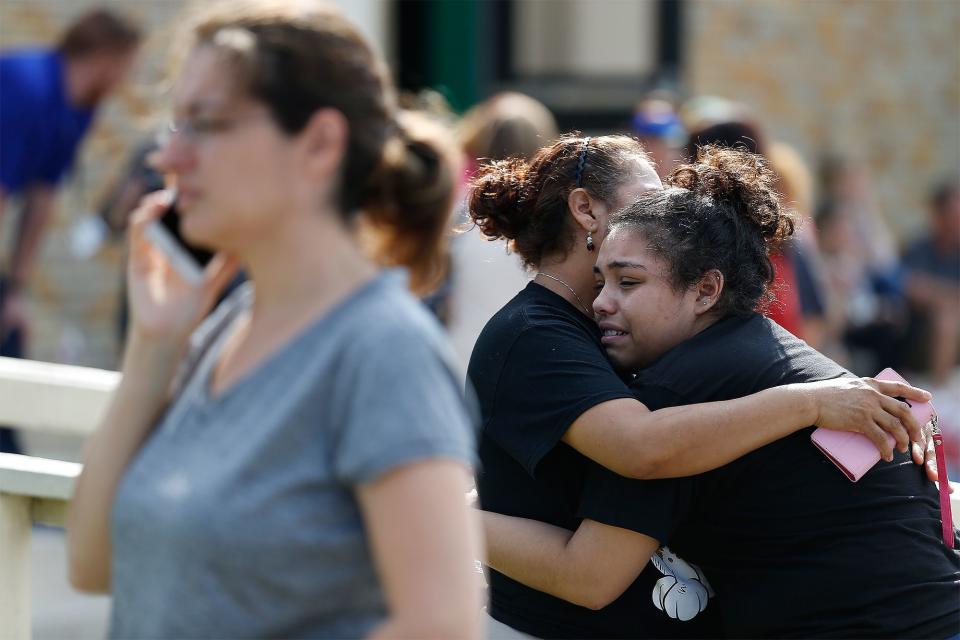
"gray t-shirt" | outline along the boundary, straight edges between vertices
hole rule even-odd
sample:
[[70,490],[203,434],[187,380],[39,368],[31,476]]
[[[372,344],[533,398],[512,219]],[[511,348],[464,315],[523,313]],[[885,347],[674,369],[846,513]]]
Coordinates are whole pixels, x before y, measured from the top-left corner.
[[440,456],[474,464],[475,437],[450,360],[449,348],[439,326],[406,290],[402,272],[384,273],[320,319],[217,398],[210,395],[208,380],[229,327],[252,302],[253,290],[244,286],[227,299],[196,333],[177,396],[127,470],[117,492],[112,519],[112,576],[113,606],[110,635],[115,638],[359,637],[384,620],[386,610],[354,490],[399,465]]

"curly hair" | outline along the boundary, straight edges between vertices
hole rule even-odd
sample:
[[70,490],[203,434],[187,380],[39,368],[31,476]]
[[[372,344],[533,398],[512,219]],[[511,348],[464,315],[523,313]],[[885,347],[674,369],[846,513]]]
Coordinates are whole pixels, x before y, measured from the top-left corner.
[[769,288],[775,274],[769,253],[794,232],[794,217],[781,207],[779,194],[773,189],[777,178],[761,156],[744,151],[715,146],[706,146],[699,149],[696,162],[679,166],[668,179],[665,190],[646,193],[636,202],[613,216],[610,225],[611,231],[622,227],[640,233],[651,250],[668,264],[671,283],[679,292],[695,285],[706,272],[716,269],[724,275],[724,287],[715,309],[720,314],[745,316],[768,305],[772,298]]
[[636,138],[619,135],[585,138],[572,134],[561,137],[556,143],[539,150],[530,161],[515,157],[482,166],[472,185],[469,198],[470,217],[490,240],[506,239],[527,267],[537,267],[545,257],[568,252],[574,241],[574,231],[569,220],[567,199],[580,178],[580,185],[592,196],[610,206],[615,200],[617,190],[636,175],[634,168],[639,162],[649,162],[649,158]]

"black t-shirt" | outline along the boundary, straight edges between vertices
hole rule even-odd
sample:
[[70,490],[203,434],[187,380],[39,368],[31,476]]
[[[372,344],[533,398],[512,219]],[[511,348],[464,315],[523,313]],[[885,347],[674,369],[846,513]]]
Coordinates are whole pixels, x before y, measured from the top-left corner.
[[[634,397],[603,355],[598,327],[560,296],[532,282],[489,321],[477,341],[469,363],[468,377],[476,392],[482,421],[479,451],[482,467],[477,483],[482,507],[494,512],[534,519],[573,530],[580,525],[579,509],[595,509],[600,522],[632,529],[633,520],[640,523],[639,532],[656,537],[654,530],[645,529],[647,523],[622,509],[622,498],[614,492],[583,499],[581,495],[585,480],[602,468],[560,441],[567,429],[585,410],[609,400]],[[659,572],[649,569],[613,604],[597,612],[583,608],[527,587],[495,571],[490,572],[491,616],[515,628],[540,637],[704,637],[705,614],[688,623],[677,623],[653,607],[651,594]]]
[[[675,532],[668,542],[674,551],[702,568],[714,589],[725,632],[733,637],[948,637],[960,631],[960,559],[942,543],[937,489],[907,454],[896,454],[893,463],[881,462],[856,483],[850,482],[810,441],[811,429],[805,429],[747,455],[719,469],[695,477],[649,482],[630,481],[606,472],[589,478],[583,500],[612,491],[622,495],[632,486],[631,508]],[[766,318],[756,315],[748,318],[726,318],[668,352],[636,377],[632,385],[638,398],[651,409],[736,398],[782,384],[830,379],[851,374]]]

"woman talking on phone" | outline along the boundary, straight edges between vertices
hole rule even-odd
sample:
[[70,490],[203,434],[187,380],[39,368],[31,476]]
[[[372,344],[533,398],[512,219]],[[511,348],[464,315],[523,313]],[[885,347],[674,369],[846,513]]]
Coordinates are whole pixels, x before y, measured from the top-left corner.
[[[427,286],[440,257],[456,171],[443,143],[397,112],[384,66],[353,26],[334,10],[311,2],[258,1],[222,4],[204,10],[189,27],[189,47],[174,90],[172,135],[158,153],[159,169],[175,178],[181,231],[188,241],[217,251],[198,285],[189,284],[144,234],[170,204],[162,195],[148,198],[132,220],[129,271],[131,322],[121,381],[100,428],[90,441],[67,521],[71,581],[78,589],[113,592],[111,637],[479,637],[481,601],[472,567],[480,542],[462,497],[471,475],[473,435],[439,327],[409,292],[403,273],[380,266],[408,266],[413,287]],[[208,308],[241,264],[253,284],[234,293],[201,325]]]

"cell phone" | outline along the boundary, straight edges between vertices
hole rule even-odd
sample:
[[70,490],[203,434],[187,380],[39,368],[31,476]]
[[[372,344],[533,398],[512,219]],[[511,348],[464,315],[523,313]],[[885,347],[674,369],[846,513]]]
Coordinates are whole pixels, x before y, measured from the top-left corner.
[[[834,431],[818,428],[811,434],[811,440],[825,455],[832,462],[852,481],[856,482],[880,460],[880,453],[867,437],[857,433]],[[910,408],[912,414],[924,425],[937,414],[931,402],[913,403],[905,401]],[[874,377],[878,380],[895,381],[910,384],[892,368],[887,368]],[[895,446],[895,439],[888,433],[886,437],[891,446]]]
[[172,265],[187,282],[194,285],[198,285],[202,282],[204,269],[214,256],[214,252],[192,245],[185,240],[180,232],[180,215],[176,206],[176,198],[174,194],[170,205],[159,219],[150,223],[145,230],[146,237],[158,248],[166,254]]

